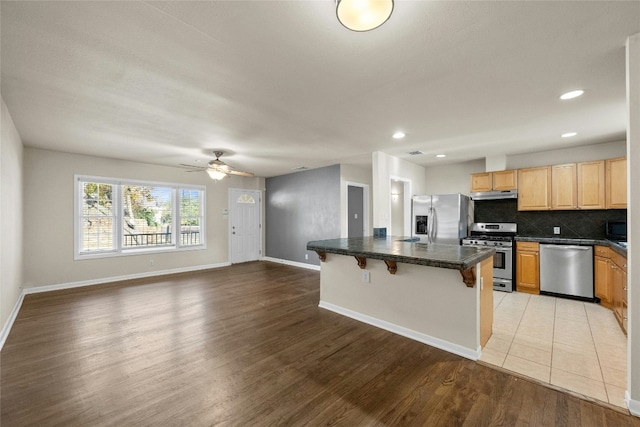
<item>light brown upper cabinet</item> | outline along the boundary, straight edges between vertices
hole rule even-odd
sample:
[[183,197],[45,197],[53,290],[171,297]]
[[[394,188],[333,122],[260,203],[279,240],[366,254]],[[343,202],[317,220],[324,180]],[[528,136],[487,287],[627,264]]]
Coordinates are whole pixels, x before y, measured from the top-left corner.
[[493,177],[491,172],[487,172],[485,173],[479,173],[471,175],[471,192],[482,192],[491,191],[493,187]]
[[551,207],[551,166],[543,167],[520,169],[518,171],[518,210],[549,210]]
[[498,171],[492,172],[493,176],[493,190],[497,191],[512,190],[517,190],[517,170],[506,170],[504,171]]
[[471,174],[471,192],[501,191],[508,190],[517,190],[517,170],[507,170],[503,171],[499,171]]
[[625,157],[620,158],[610,159],[606,160],[606,209],[627,209],[627,162]]
[[552,166],[552,176],[551,180],[552,186],[552,201],[551,205],[553,210],[569,210],[576,209],[578,205],[577,188],[577,167],[575,163],[559,165]]
[[597,161],[578,163],[577,168],[578,194],[578,209],[605,209],[606,205],[605,198],[605,160]]

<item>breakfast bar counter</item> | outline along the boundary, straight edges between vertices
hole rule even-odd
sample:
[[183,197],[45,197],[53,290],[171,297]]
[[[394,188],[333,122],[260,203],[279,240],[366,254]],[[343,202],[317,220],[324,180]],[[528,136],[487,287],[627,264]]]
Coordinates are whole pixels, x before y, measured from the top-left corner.
[[321,261],[320,288],[320,307],[324,308],[474,360],[480,356],[482,347],[490,337],[493,318],[493,261],[494,249],[453,245],[426,244],[400,237],[364,237],[321,240],[308,242],[307,249],[316,251]]
[[479,262],[494,255],[496,249],[465,246],[419,243],[410,238],[402,237],[362,237],[360,238],[350,238],[332,239],[308,242],[307,249],[322,253],[330,253],[342,255],[358,256],[372,259],[389,260],[399,263],[404,263],[451,269],[464,270],[474,266]]

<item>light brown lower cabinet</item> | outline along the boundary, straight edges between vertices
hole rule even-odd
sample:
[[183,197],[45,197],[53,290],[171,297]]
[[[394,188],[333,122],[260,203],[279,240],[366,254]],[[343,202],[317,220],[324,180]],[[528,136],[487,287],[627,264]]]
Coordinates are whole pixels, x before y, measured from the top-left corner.
[[626,257],[612,251],[611,256],[611,261],[610,265],[611,271],[612,302],[614,314],[625,334],[627,333],[627,268]]
[[534,294],[539,294],[540,288],[539,259],[539,243],[535,242],[516,242],[516,288],[518,292],[522,292]]
[[601,305],[611,309],[613,308],[612,304],[611,273],[612,273],[609,248],[607,247],[598,245],[594,247],[594,272],[595,296],[600,299]]

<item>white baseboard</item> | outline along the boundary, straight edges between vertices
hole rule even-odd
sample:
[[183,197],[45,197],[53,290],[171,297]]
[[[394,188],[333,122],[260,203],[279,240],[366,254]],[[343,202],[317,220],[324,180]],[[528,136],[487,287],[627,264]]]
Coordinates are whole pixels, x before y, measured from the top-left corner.
[[3,326],[0,332],[0,351],[1,351],[18,314],[24,299],[25,294],[24,289],[19,296],[7,320]]
[[189,267],[139,273],[127,275],[117,276],[73,282],[40,286],[23,289],[25,294],[32,294],[51,291],[69,289],[80,287],[96,285],[121,281],[173,274],[190,272],[225,267],[231,265],[229,262],[212,264]]
[[266,261],[283,264],[297,267],[320,271],[320,266],[298,262],[281,259],[269,257],[263,257],[262,256],[261,261]]
[[631,399],[630,395],[628,390],[626,391],[625,392],[625,400],[630,413],[636,417],[640,417],[640,401]]
[[474,350],[425,334],[385,321],[341,307],[324,301],[320,301],[319,306],[320,307],[368,324],[414,340],[443,350],[475,361],[479,358],[481,353],[480,349]]

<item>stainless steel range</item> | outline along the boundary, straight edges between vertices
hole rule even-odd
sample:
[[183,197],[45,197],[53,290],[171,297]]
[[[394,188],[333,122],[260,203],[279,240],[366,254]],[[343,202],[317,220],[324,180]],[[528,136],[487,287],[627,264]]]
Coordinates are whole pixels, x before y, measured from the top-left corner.
[[501,291],[512,292],[514,289],[514,260],[513,245],[514,239],[517,233],[517,224],[513,223],[473,223],[470,228],[469,236],[461,241],[464,246],[471,246],[492,247],[496,249],[494,260],[493,274],[494,278],[493,289]]

